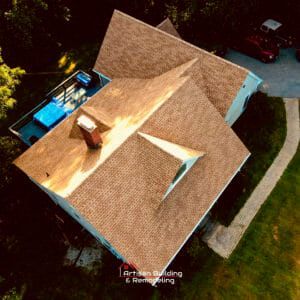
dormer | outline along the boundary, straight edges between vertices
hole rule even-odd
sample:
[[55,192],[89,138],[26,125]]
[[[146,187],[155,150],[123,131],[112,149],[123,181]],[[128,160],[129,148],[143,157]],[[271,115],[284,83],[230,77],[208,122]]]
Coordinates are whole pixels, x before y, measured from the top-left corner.
[[173,179],[165,193],[162,200],[164,200],[171,192],[175,187],[184,177],[189,171],[196,162],[206,154],[201,151],[196,150],[180,145],[171,142],[140,132],[137,133],[146,140],[159,148],[173,157],[180,161],[181,163],[179,168],[175,174]]

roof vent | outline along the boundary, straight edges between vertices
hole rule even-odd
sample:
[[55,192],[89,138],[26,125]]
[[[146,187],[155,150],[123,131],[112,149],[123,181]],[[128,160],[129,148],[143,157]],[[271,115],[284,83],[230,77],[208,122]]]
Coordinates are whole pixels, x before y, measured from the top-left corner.
[[95,123],[85,115],[81,115],[77,120],[77,124],[79,127],[81,131],[83,137],[88,147],[95,149],[95,148],[99,148],[100,144],[102,144],[102,141],[100,133]]

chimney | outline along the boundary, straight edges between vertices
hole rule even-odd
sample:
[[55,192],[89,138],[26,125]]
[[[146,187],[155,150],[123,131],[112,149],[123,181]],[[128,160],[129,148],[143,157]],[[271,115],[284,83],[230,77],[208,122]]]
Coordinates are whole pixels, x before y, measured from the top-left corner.
[[88,147],[91,148],[95,149],[99,148],[102,143],[102,141],[100,133],[96,125],[91,119],[84,115],[81,115],[77,120],[77,124],[79,127],[81,131],[83,137]]

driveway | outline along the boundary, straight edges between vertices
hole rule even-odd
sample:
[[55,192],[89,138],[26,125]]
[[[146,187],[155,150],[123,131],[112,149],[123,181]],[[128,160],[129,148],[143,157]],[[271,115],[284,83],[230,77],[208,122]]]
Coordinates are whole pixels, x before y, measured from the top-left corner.
[[290,49],[280,49],[280,55],[277,61],[274,63],[265,64],[260,61],[238,52],[230,49],[225,58],[237,64],[245,67],[250,70],[257,75],[261,77],[264,81],[263,85],[261,86],[260,90],[267,93],[271,96],[277,96],[287,98],[300,98],[300,62],[297,61],[295,57],[295,49],[290,48]]

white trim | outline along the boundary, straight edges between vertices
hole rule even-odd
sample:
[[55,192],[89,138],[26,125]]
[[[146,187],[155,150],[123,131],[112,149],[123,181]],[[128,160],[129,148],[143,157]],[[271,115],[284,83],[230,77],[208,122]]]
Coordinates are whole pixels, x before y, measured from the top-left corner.
[[206,215],[210,210],[216,202],[220,196],[224,191],[230,183],[232,180],[240,170],[245,163],[248,159],[251,154],[250,152],[245,159],[243,161],[239,167],[229,180],[227,183],[217,196],[208,209],[203,215],[195,226],[191,232],[186,238],[178,249],[173,256],[166,265],[165,267],[160,274],[160,276],[155,279],[152,284],[152,286],[155,286],[157,282],[162,275],[170,264],[174,259],[191,236],[199,225]]
[[104,76],[106,80],[107,79],[110,83],[112,80],[113,79],[103,73],[99,71],[94,68],[91,70],[94,72],[99,76]]
[[264,82],[262,81],[264,80],[257,75],[251,71],[250,70],[248,75],[260,82]]

